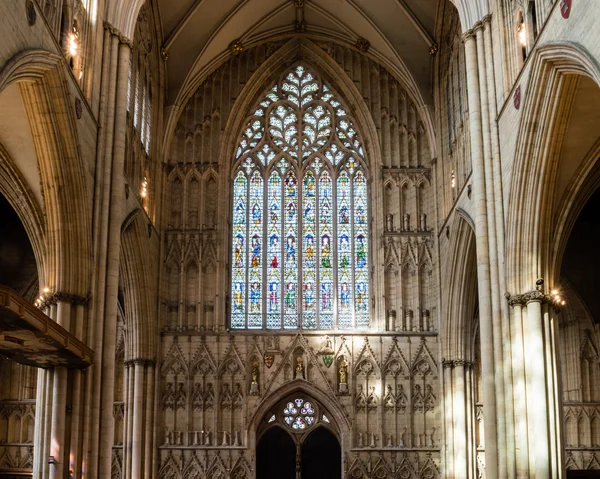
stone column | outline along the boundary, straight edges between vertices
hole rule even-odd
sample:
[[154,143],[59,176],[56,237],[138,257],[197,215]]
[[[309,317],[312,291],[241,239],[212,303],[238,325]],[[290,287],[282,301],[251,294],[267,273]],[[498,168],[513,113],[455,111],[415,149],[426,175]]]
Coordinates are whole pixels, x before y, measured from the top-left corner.
[[143,475],[144,429],[144,399],[146,394],[144,380],[146,374],[144,360],[135,360],[134,363],[133,422],[133,427],[131,455],[131,478],[143,478]]
[[[561,399],[560,383],[557,372],[556,322],[553,317],[555,304],[550,296],[544,294],[540,289],[526,293],[509,297],[509,303],[514,309],[514,327],[520,334],[519,321],[522,327],[523,355],[513,354],[515,379],[517,383],[515,387],[516,399],[520,399],[521,404],[525,402],[525,414],[519,418],[519,423],[525,424],[527,429],[527,446],[528,456],[519,455],[519,476],[540,479],[564,477],[564,472]],[[520,398],[524,388],[525,401]],[[520,380],[525,386],[518,388]],[[520,344],[515,344],[517,351]]]
[[452,415],[453,413],[453,400],[452,369],[455,363],[450,360],[444,360],[442,363],[443,402],[443,427],[445,439],[443,443],[445,451],[443,464],[444,468],[442,472],[442,477],[453,477],[455,469],[454,460],[454,424]]
[[483,404],[486,412],[485,431],[485,441],[486,475],[491,478],[504,477],[499,468],[499,448],[496,419],[496,399],[493,326],[488,231],[488,214],[486,206],[486,193],[484,155],[482,131],[482,121],[479,80],[478,49],[475,34],[472,30],[464,34],[467,85],[468,89],[469,120],[471,151],[473,166],[472,178],[473,186],[473,198],[475,214],[475,227],[477,258],[478,286],[480,314],[480,324]]
[[144,477],[149,479],[153,477],[153,467],[154,447],[153,443],[154,435],[154,428],[155,424],[154,420],[155,396],[155,366],[154,361],[147,361],[146,374],[146,389],[145,396],[146,400],[145,415],[145,423],[144,466]]

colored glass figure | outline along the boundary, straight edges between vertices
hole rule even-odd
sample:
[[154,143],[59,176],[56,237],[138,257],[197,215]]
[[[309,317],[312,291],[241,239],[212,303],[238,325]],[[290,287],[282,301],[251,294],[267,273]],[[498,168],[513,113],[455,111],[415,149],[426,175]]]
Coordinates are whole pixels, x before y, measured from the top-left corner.
[[252,239],[252,246],[251,263],[251,267],[259,267],[261,258],[261,239],[256,233]]
[[[235,156],[238,167],[234,178],[232,195],[231,328],[304,328],[343,329],[369,326],[369,264],[367,183],[363,168],[364,153],[356,128],[335,94],[304,66],[299,65],[287,72],[279,83],[271,88],[255,108],[242,133]],[[312,424],[304,418],[304,425]]]

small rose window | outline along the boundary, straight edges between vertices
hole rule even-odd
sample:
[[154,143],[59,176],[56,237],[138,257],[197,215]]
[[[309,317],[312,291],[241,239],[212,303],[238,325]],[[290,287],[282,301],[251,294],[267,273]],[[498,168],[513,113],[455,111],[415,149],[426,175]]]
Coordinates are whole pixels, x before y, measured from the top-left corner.
[[286,424],[295,430],[303,430],[315,423],[315,410],[313,405],[308,401],[298,398],[292,402],[288,402],[283,410],[284,420]]

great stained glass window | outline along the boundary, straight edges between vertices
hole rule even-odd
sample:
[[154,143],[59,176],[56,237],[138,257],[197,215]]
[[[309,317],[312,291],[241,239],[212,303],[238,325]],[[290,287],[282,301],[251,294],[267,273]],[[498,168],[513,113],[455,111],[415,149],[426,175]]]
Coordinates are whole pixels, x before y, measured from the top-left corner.
[[233,181],[231,308],[231,327],[235,329],[334,329],[365,328],[369,326],[369,276],[368,191],[363,147],[350,117],[332,91],[308,68],[298,64],[285,74],[256,107],[241,136],[236,153]]

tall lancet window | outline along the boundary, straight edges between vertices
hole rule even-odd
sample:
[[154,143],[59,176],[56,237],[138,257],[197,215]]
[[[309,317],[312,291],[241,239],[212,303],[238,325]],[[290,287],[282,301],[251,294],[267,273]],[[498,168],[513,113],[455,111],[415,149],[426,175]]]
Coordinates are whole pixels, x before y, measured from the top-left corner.
[[299,64],[283,75],[277,85],[270,89],[251,115],[243,132],[235,156],[235,169],[233,175],[231,325],[232,329],[344,329],[369,327],[369,246],[367,173],[363,148],[352,120],[334,93],[308,68]]

